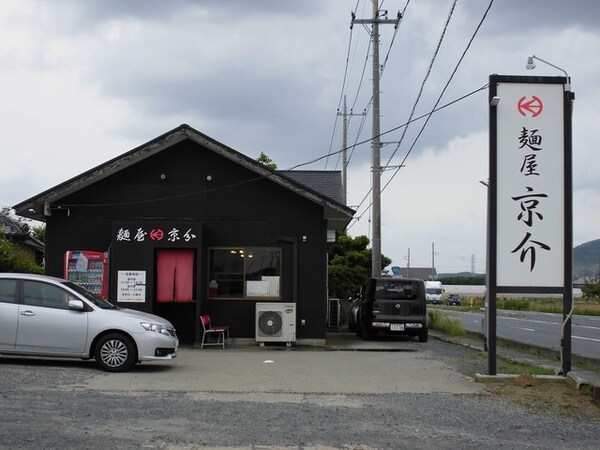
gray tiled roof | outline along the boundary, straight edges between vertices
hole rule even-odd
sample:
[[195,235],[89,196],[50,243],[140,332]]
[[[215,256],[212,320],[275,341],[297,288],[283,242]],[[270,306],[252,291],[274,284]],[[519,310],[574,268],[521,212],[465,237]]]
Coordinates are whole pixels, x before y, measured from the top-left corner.
[[4,231],[7,236],[29,236],[29,228],[27,224],[21,223],[14,219],[0,213],[0,229]]
[[340,171],[324,171],[293,170],[289,171],[277,171],[279,172],[299,183],[300,183],[322,195],[324,195],[337,202],[343,204],[341,173]]

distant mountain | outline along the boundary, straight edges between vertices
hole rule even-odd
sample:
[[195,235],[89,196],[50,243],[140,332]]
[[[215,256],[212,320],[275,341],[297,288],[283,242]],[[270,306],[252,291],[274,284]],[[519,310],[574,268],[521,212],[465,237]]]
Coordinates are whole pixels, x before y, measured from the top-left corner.
[[580,245],[574,248],[573,253],[573,271],[574,279],[585,277],[593,277],[598,276],[600,267],[600,238]]

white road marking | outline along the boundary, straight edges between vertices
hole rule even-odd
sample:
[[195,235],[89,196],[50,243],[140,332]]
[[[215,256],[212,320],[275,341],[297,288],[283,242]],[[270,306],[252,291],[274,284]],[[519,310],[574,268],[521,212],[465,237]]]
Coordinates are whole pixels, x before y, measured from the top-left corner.
[[[525,322],[537,323],[555,325],[562,325],[562,317],[560,322],[551,322],[537,319],[533,319],[521,317],[513,317],[507,316],[497,315],[497,321],[502,320],[526,321]],[[572,327],[575,328],[577,327],[580,328],[596,330],[600,329],[600,326],[581,325],[573,324],[572,322]],[[473,315],[481,315],[477,313],[467,312],[462,313],[466,315],[468,314]],[[472,320],[476,323],[480,323],[482,320]],[[596,320],[600,321],[600,318],[594,319],[593,317],[592,320]],[[455,315],[454,318],[459,319]],[[546,314],[553,314],[551,313],[543,313]]]
[[577,336],[573,335],[572,337],[573,339],[577,339],[591,341],[600,342],[600,339],[592,338]]
[[509,328],[525,331],[531,332],[535,332],[536,330],[530,328],[516,327],[509,327]]

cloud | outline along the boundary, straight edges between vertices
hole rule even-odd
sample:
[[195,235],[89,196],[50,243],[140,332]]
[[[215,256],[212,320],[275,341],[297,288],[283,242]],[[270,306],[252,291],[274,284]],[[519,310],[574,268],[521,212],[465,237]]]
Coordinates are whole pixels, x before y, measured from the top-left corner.
[[[412,266],[431,266],[431,246],[435,243],[438,265],[448,270],[467,271],[471,269],[471,255],[475,256],[477,271],[483,272],[485,260],[486,188],[479,181],[487,181],[487,133],[481,132],[473,135],[455,138],[444,147],[435,150],[431,148],[407,160],[406,165],[398,172],[382,195],[382,252],[393,260],[393,265],[405,266],[409,247],[411,254]],[[367,192],[371,181],[364,176],[370,172],[367,165],[349,172],[350,192]],[[363,234],[371,237],[368,211],[350,230],[351,235]],[[383,175],[382,186],[390,179],[392,175]],[[353,205],[361,199],[351,196],[349,202]],[[363,206],[369,205],[369,199]]]

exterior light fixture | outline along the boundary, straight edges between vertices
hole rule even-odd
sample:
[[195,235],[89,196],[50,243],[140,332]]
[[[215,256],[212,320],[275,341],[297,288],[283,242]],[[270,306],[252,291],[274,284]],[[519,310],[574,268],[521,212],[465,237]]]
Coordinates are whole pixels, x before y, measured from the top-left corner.
[[534,56],[529,56],[527,59],[526,69],[528,70],[532,70],[535,69],[536,65],[534,61]]
[[543,59],[536,56],[537,55],[532,55],[527,58],[526,69],[531,70],[536,68],[535,60],[539,61],[564,73],[564,74],[567,79],[565,86],[565,91],[571,91],[570,81],[571,81],[569,76],[567,72],[563,69]]

